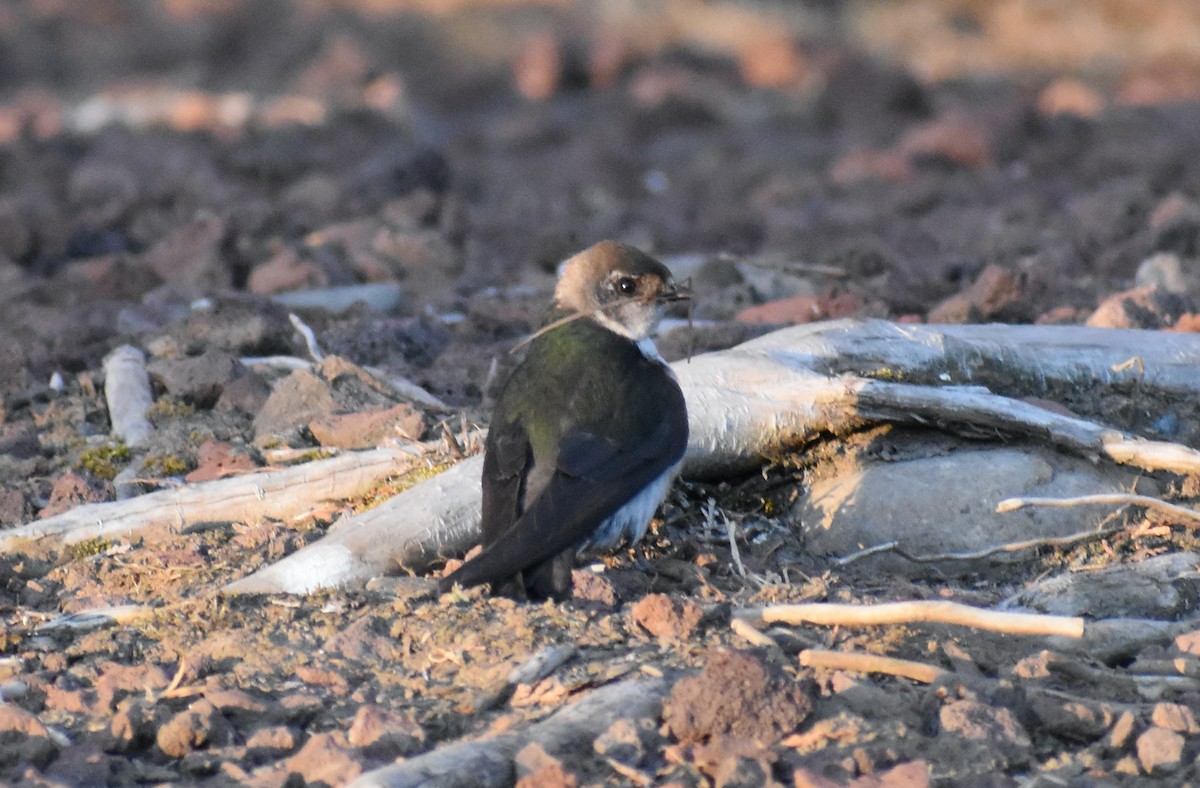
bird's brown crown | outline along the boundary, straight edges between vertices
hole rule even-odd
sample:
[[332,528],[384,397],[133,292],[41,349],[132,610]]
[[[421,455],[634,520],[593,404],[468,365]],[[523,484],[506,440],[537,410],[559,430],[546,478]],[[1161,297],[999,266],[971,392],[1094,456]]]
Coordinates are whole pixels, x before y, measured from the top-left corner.
[[571,257],[564,263],[554,296],[556,306],[560,309],[592,316],[604,326],[637,341],[649,335],[657,322],[661,304],[684,297],[677,288],[669,269],[653,257],[632,246],[613,241],[603,241]]

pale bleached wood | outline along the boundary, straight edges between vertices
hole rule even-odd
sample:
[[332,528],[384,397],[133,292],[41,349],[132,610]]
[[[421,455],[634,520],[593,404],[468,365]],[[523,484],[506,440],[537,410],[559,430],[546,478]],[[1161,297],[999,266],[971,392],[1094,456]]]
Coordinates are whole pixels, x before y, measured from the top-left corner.
[[336,525],[325,537],[287,557],[225,587],[226,593],[306,593],[324,587],[357,585],[377,575],[400,572],[407,568],[424,568],[437,559],[461,554],[478,539],[482,455],[477,455],[430,479],[404,491],[376,507]]
[[67,544],[93,538],[112,538],[135,533],[149,526],[162,525],[178,530],[198,521],[247,521],[262,517],[290,518],[311,510],[326,502],[344,500],[363,494],[390,476],[423,461],[419,451],[405,448],[381,448],[369,451],[344,454],[334,458],[158,491],[123,501],[87,504],[57,515],[0,532],[0,551],[6,551],[26,540],[61,537]]
[[153,398],[143,351],[128,345],[122,345],[110,353],[104,361],[105,377],[105,396],[110,418],[112,436],[132,447],[137,447],[146,442],[155,431],[146,415],[153,403]]
[[865,673],[876,673],[897,676],[928,684],[950,674],[940,668],[924,663],[858,652],[844,652],[815,649],[805,649],[800,652],[799,661],[802,666]]
[[486,788],[490,786],[511,786],[515,780],[514,756],[525,744],[538,743],[549,753],[567,753],[591,747],[592,741],[618,719],[657,718],[666,684],[660,679],[634,679],[596,689],[574,703],[559,710],[547,718],[524,729],[502,733],[491,737],[451,743],[402,762],[364,773],[351,783],[351,788],[414,788],[422,786]]
[[[981,389],[979,382],[1021,384],[1024,393],[1126,382],[1136,374],[1144,390],[1200,397],[1200,335],[1063,326],[903,326],[872,320],[831,322],[780,330],[733,348],[673,363],[688,405],[691,434],[683,468],[685,478],[715,478],[745,472],[823,435],[841,434],[867,423],[892,422],[937,426],[945,430],[1030,439],[1094,459],[1103,458],[1148,469],[1200,472],[1200,452],[1176,444],[1145,440],[1090,421],[1061,414]],[[424,571],[433,559],[461,553],[478,539],[479,464],[471,464],[412,488],[351,523],[278,563],[227,587],[230,592],[303,593],[323,586],[361,584],[379,571]],[[912,379],[958,384],[942,386],[893,382]],[[852,370],[890,378],[882,381],[851,374]],[[1125,363],[1137,356],[1141,365]]]
[[991,610],[940,600],[918,600],[912,601],[864,605],[817,603],[766,606],[735,611],[738,617],[751,622],[824,625],[853,627],[919,623],[944,623],[1009,634],[1070,637],[1079,639],[1084,633],[1084,618]]

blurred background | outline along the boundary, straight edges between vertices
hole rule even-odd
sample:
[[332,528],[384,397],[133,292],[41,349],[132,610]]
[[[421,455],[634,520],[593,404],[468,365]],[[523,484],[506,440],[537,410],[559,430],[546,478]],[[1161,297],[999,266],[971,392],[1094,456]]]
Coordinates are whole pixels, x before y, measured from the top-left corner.
[[[435,319],[436,331],[464,314],[477,339],[517,336],[536,319],[504,298],[547,291],[557,262],[586,245],[610,236],[648,248],[695,281],[700,319],[774,325],[847,315],[922,321],[1084,322],[1189,328],[1192,324],[1200,168],[1200,6],[1187,0],[995,0],[798,0],[787,2],[736,0],[92,0],[13,0],[0,7],[0,337],[9,388],[94,366],[118,336],[139,336],[168,324],[188,300],[217,293],[273,294],[351,284],[398,283],[404,297],[391,314]],[[324,340],[375,364],[405,342],[411,359],[435,364],[447,342],[393,334],[367,342],[361,325]]]

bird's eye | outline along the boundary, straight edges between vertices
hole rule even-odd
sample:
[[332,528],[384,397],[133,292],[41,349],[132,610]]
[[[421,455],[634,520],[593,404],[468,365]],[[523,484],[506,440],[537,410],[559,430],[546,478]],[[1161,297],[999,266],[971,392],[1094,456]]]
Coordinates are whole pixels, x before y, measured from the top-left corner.
[[637,288],[637,283],[634,278],[626,276],[618,279],[616,283],[616,287],[619,292],[625,295],[630,295],[636,292]]

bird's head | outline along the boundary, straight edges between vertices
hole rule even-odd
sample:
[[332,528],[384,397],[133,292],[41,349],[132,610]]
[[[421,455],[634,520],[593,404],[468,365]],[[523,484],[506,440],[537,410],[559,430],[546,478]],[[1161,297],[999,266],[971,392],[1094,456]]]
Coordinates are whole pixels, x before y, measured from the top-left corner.
[[569,258],[563,265],[554,296],[556,306],[561,309],[594,317],[600,324],[635,341],[648,337],[657,325],[664,304],[689,298],[689,293],[678,289],[668,268],[651,256],[631,246],[612,241],[603,241]]

